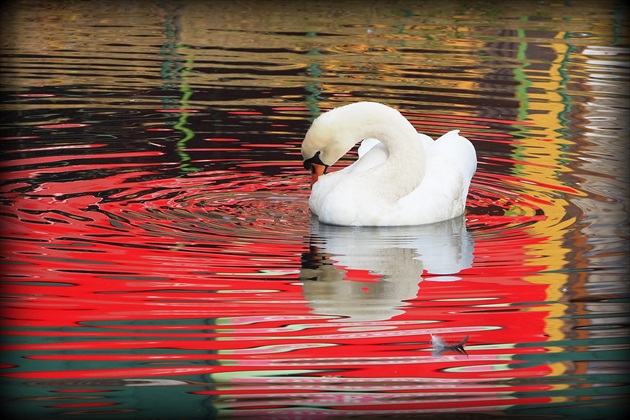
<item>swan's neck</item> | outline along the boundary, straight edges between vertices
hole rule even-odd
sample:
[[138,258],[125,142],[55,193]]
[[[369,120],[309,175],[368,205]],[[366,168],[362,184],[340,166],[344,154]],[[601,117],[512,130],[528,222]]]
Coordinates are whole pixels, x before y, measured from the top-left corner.
[[425,153],[422,142],[417,132],[411,123],[397,111],[389,108],[376,113],[365,113],[363,118],[357,119],[352,128],[355,139],[353,144],[365,138],[375,138],[385,145],[388,150],[389,157],[385,162],[371,169],[373,173],[395,199],[399,198],[411,192],[420,184],[425,172]]
[[355,144],[364,139],[371,138],[379,140],[388,149],[388,160],[363,172],[364,176],[369,176],[369,182],[380,184],[379,191],[386,191],[393,198],[399,198],[413,191],[421,182],[425,172],[426,160],[422,140],[412,124],[396,110],[379,103],[367,102],[360,102],[336,108],[322,115],[315,120],[308,131],[302,144],[302,155],[308,159],[317,155],[321,163],[330,166],[347,153]]

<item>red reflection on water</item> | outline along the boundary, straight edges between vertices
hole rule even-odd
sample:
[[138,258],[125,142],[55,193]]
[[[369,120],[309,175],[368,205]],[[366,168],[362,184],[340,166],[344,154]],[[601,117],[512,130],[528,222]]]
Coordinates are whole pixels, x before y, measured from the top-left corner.
[[12,94],[9,96],[22,97],[32,97],[36,98],[45,97],[53,97],[57,95],[53,94],[42,94],[30,93],[28,94]]
[[20,140],[37,139],[41,137],[39,136],[6,136],[4,137],[0,137],[0,140]]
[[308,111],[308,109],[307,107],[299,106],[283,106],[279,107],[272,107],[272,110],[275,111]]
[[[2,165],[8,167],[13,166],[42,164],[54,162],[59,162],[60,158],[57,156],[51,156],[43,157],[30,158],[22,158],[14,160],[6,160],[2,162]],[[89,159],[105,159],[128,158],[151,156],[159,156],[164,153],[159,152],[144,151],[140,152],[112,153],[105,153],[98,155],[91,155]],[[59,172],[62,168],[48,168],[40,170],[42,172]],[[63,159],[68,161],[84,159],[86,158],[82,156],[76,156]],[[30,150],[25,151],[36,151],[55,150],[60,148],[42,148],[44,149]],[[72,167],[75,170],[81,170],[88,165],[77,165]],[[117,165],[105,165],[111,168],[122,166],[119,164]],[[65,146],[64,149],[72,147]],[[19,175],[19,172],[13,174]],[[89,148],[96,147],[97,146],[92,146]],[[68,167],[63,170],[68,170]]]
[[434,114],[414,113],[406,112],[403,115],[410,117],[441,119],[446,119],[450,121],[457,120],[485,122],[496,123],[503,125],[510,126],[515,126],[526,125],[528,126],[535,125],[535,123],[531,121],[517,120],[499,119],[495,118],[488,118],[473,116],[452,115]]
[[200,110],[194,109],[156,109],[155,112],[162,113],[196,113],[200,112]]
[[[348,322],[333,315],[315,315],[303,291],[303,281],[298,278],[303,253],[309,249],[307,176],[265,180],[264,168],[277,167],[300,174],[300,161],[260,160],[233,163],[244,171],[209,171],[178,178],[151,178],[157,173],[133,162],[98,164],[99,169],[125,168],[129,170],[90,179],[67,181],[51,179],[40,183],[35,191],[15,205],[2,204],[5,232],[11,241],[1,253],[14,264],[5,284],[5,336],[14,339],[1,349],[19,354],[22,365],[6,367],[4,377],[33,380],[167,379],[202,383],[205,387],[219,374],[222,389],[196,390],[198,395],[250,395],[254,398],[275,396],[268,404],[243,401],[243,407],[292,407],[292,402],[283,399],[287,393],[303,394],[332,408],[347,409],[334,395],[313,392],[319,384],[331,388],[350,383],[363,392],[372,382],[421,379],[425,384],[412,384],[409,393],[381,386],[375,395],[360,395],[355,399],[378,409],[459,409],[550,400],[513,396],[542,388],[538,385],[504,387],[504,382],[518,378],[540,378],[551,374],[551,366],[517,359],[546,351],[542,346],[517,347],[517,343],[543,343],[547,314],[539,305],[547,300],[546,285],[528,283],[523,277],[547,267],[532,265],[523,249],[546,239],[530,237],[524,226],[547,216],[537,213],[535,197],[510,192],[507,187],[515,178],[486,177],[471,192],[469,226],[485,233],[476,238],[474,266],[461,272],[457,281],[447,282],[426,272],[415,297],[400,304],[402,314],[379,322]],[[469,358],[456,355],[431,357],[430,333],[458,342],[467,334]],[[345,273],[345,281],[361,281],[364,290],[383,280],[368,270],[339,266]],[[527,211],[521,215],[492,215],[477,210],[495,206],[502,210],[519,201]],[[158,152],[131,152],[92,156],[120,159],[162,155]],[[470,385],[447,399],[437,384],[459,385],[468,381]],[[42,168],[38,173],[87,169],[91,165],[75,165],[64,168]],[[405,401],[419,391],[436,395],[423,401]],[[298,196],[299,203],[271,199]],[[53,162],[37,157],[32,164]]]
[[92,124],[78,123],[67,123],[63,124],[57,124],[39,125],[35,128],[54,129],[75,128],[90,126]]
[[419,120],[409,120],[413,125],[430,126],[443,126],[448,127],[452,129],[454,128],[469,129],[485,129],[489,128],[488,126],[475,124],[454,123],[451,121],[442,123],[442,122],[431,121]]

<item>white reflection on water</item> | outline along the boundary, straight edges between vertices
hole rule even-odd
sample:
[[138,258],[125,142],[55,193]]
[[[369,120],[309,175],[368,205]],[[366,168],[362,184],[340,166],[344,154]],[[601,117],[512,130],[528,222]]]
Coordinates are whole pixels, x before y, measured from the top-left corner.
[[[347,317],[346,321],[371,321],[388,320],[404,312],[405,301],[413,299],[417,296],[424,269],[430,275],[440,275],[440,281],[451,281],[459,279],[456,274],[472,265],[474,244],[473,236],[466,230],[464,216],[431,225],[396,227],[344,227],[321,224],[314,219],[311,220],[311,244],[309,252],[304,255],[300,277],[303,281],[304,294],[315,314],[331,315]],[[348,270],[364,270],[378,277],[375,281],[357,280],[348,275]]]

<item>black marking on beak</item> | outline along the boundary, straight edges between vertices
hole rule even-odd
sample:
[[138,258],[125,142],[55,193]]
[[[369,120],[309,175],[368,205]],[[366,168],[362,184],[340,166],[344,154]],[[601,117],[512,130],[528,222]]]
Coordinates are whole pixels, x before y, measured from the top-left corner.
[[318,164],[324,166],[324,172],[325,174],[329,166],[322,162],[319,156],[320,156],[320,151],[317,151],[314,156],[308,159],[304,160],[303,164],[305,169],[309,170],[312,172],[314,172],[313,164]]

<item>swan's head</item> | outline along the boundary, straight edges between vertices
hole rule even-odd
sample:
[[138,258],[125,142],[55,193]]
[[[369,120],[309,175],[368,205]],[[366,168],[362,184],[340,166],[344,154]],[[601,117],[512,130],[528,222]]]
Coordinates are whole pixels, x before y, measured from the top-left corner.
[[337,139],[338,134],[335,129],[335,122],[333,110],[326,113],[316,118],[307,132],[304,140],[302,144],[301,152],[303,157],[305,169],[310,170],[312,174],[312,185],[316,182],[319,176],[325,174],[329,166],[333,164],[347,152],[347,150],[340,148]]
[[366,126],[373,124],[377,114],[382,113],[385,109],[397,112],[382,104],[370,102],[360,102],[336,108],[323,114],[316,118],[307,132],[301,148],[305,168],[312,172],[312,185],[316,182],[319,176],[326,173],[327,169],[343,156],[359,141],[363,139],[362,133],[366,131]]

